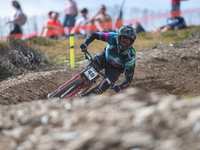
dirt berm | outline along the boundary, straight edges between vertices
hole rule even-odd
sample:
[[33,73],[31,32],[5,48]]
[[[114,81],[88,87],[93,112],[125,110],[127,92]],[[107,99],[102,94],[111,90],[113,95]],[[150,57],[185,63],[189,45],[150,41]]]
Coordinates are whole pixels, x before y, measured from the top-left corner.
[[[130,87],[117,94],[110,89],[101,96],[94,96],[79,98],[72,100],[56,100],[46,101],[46,97],[47,93],[51,92],[67,81],[73,76],[81,71],[87,62],[78,63],[73,70],[68,65],[63,69],[59,69],[51,71],[25,74],[20,76],[10,78],[0,83],[0,149],[16,150],[33,150],[37,149],[44,150],[124,150],[200,150],[200,96],[200,75],[200,40],[190,40],[178,45],[167,45],[157,46],[156,48],[137,52],[136,57],[136,65],[134,78]],[[124,79],[123,74],[119,79],[118,83]]]

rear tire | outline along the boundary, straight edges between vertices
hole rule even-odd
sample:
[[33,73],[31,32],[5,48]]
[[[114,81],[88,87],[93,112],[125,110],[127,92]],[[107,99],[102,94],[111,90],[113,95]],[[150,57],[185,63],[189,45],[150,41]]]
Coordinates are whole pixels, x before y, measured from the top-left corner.
[[[66,94],[66,95],[71,93],[75,90],[82,84],[84,80],[82,78],[78,78],[68,84],[59,91],[49,98],[58,97],[63,98],[61,97],[66,91],[67,93]],[[71,90],[68,92],[67,91],[70,89]],[[71,89],[69,88],[73,88]]]

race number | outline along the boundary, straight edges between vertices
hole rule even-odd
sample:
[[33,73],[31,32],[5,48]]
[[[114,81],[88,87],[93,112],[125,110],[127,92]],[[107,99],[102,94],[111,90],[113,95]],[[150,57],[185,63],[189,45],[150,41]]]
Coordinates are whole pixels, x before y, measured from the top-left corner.
[[84,72],[84,73],[89,80],[92,80],[98,76],[98,74],[94,68],[92,67],[90,68]]

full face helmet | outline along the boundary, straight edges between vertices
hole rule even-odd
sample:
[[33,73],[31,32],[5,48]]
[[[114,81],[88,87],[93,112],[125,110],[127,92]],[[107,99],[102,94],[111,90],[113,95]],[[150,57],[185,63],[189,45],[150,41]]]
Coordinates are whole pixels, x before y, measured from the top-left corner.
[[136,31],[133,27],[128,25],[126,25],[122,26],[118,31],[117,40],[117,45],[119,52],[122,52],[130,48],[134,42],[136,38]]

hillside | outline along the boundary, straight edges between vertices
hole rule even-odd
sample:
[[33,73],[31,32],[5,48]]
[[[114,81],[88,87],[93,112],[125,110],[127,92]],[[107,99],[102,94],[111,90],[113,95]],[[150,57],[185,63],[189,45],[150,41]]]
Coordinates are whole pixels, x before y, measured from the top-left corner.
[[[199,127],[200,113],[199,109],[200,103],[200,75],[200,41],[196,39],[192,40],[188,40],[180,44],[175,45],[171,44],[157,46],[152,49],[137,52],[136,57],[136,69],[133,81],[129,88],[117,94],[110,89],[101,96],[94,96],[74,99],[73,101],[63,100],[56,100],[46,101],[46,95],[67,81],[74,75],[80,72],[87,62],[77,63],[73,70],[68,65],[62,69],[24,74],[16,77],[12,77],[0,83],[0,149],[39,149],[46,150],[53,149],[86,150],[90,149],[101,150],[167,150],[171,149],[176,150],[195,150],[200,149],[200,125]],[[119,82],[124,79],[123,75],[119,78]]]

